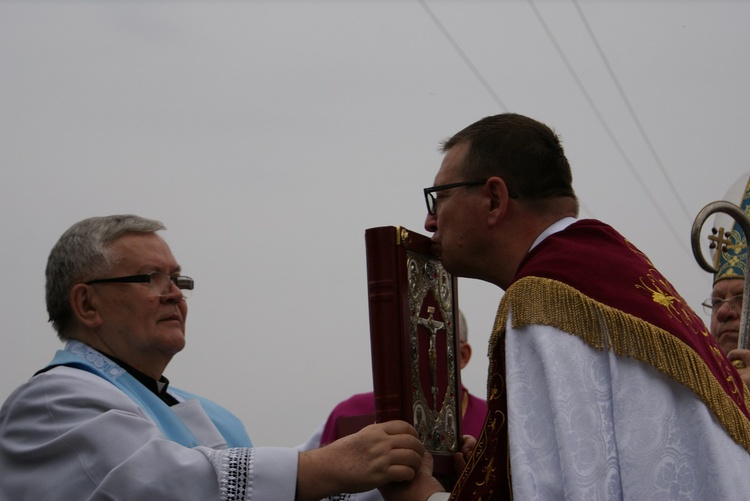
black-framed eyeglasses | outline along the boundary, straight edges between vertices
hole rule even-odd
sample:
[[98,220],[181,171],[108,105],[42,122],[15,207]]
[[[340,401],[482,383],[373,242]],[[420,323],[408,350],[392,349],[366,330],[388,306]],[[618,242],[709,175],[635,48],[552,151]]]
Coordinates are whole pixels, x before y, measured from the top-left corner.
[[710,298],[701,303],[706,314],[711,315],[715,314],[721,307],[724,303],[728,303],[736,311],[740,311],[742,307],[743,294],[740,294],[724,299],[716,297]]
[[440,191],[464,186],[468,187],[473,186],[477,186],[485,184],[488,180],[484,180],[472,181],[452,183],[424,188],[424,192],[425,200],[428,212],[431,215],[436,215],[437,200],[433,193]]
[[181,291],[184,298],[189,297],[194,287],[194,281],[191,277],[179,275],[172,275],[160,272],[151,272],[153,273],[107,278],[95,279],[85,282],[86,285],[101,283],[148,283],[150,292],[154,295],[163,296],[170,293],[173,283]]

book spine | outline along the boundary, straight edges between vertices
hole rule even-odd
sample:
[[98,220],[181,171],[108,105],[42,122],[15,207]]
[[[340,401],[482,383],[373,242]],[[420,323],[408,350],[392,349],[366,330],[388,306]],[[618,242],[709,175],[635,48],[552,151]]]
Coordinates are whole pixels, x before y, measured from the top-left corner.
[[373,384],[375,403],[375,421],[382,422],[405,418],[403,406],[402,383],[404,379],[402,361],[404,356],[401,339],[402,325],[399,286],[397,237],[398,227],[380,227],[366,230],[365,236],[368,277],[368,294]]

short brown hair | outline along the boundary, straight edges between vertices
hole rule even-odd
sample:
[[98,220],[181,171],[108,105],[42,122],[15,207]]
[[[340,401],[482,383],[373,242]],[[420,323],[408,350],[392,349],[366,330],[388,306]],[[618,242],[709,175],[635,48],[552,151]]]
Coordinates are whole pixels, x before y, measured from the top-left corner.
[[575,200],[576,196],[572,186],[572,172],[558,136],[545,124],[519,114],[506,113],[484,118],[470,125],[443,142],[441,148],[444,153],[457,144],[467,142],[469,147],[464,164],[458,167],[466,179],[479,179],[497,176],[504,180],[512,197],[531,203],[559,197],[570,197]]

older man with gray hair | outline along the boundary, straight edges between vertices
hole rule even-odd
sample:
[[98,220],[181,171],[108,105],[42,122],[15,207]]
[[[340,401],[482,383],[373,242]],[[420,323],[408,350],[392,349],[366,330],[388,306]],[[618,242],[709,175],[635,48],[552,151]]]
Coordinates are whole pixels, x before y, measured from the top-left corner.
[[77,223],[64,233],[52,250],[47,264],[47,306],[52,324],[65,345],[48,365],[8,397],[0,412],[0,499],[128,499],[275,500],[315,500],[342,492],[359,492],[388,482],[412,479],[424,450],[412,426],[400,421],[371,426],[326,447],[302,452],[292,448],[254,447],[242,423],[226,409],[211,401],[171,386],[163,374],[172,357],[185,347],[186,298],[195,285],[192,278],[185,276],[166,242],[156,233],[165,228],[160,222],[131,215],[90,218]]

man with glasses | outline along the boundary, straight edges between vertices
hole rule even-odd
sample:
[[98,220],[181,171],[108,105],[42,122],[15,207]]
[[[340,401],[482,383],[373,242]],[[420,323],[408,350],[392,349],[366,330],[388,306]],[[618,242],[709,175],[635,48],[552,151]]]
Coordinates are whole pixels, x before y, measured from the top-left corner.
[[[734,364],[746,385],[750,386],[750,350],[738,348],[738,344],[743,296],[748,254],[746,238],[739,225],[727,215],[718,213],[714,222],[716,245],[714,256],[717,270],[713,277],[712,296],[702,303],[704,310],[710,317],[710,331],[721,349]],[[725,196],[725,200],[736,204],[747,214],[750,209],[750,176],[746,173],[732,185]]]
[[577,220],[578,204],[572,185],[572,173],[558,138],[546,125],[518,114],[505,114],[484,118],[460,131],[443,144],[444,157],[433,187],[425,189],[428,213],[425,226],[446,269],[454,275],[482,279],[505,290],[491,337],[487,400],[488,416],[475,448],[449,496],[431,475],[431,458],[427,454],[414,482],[380,488],[388,501],[508,499],[732,499],[748,497],[750,463],[750,416],[739,376],[708,333],[704,324],[645,256],[611,227],[593,219]]
[[192,278],[185,276],[167,244],[156,232],[165,229],[161,222],[128,215],[90,218],[73,225],[54,246],[48,258],[46,291],[48,315],[65,348],[57,353],[51,363],[13,393],[0,410],[0,499],[217,500],[315,500],[338,493],[366,491],[386,482],[412,479],[424,451],[412,426],[400,421],[370,426],[325,448],[302,452],[295,449],[254,447],[241,422],[224,408],[204,398],[170,386],[163,374],[172,357],[185,347],[186,298],[195,286]]

